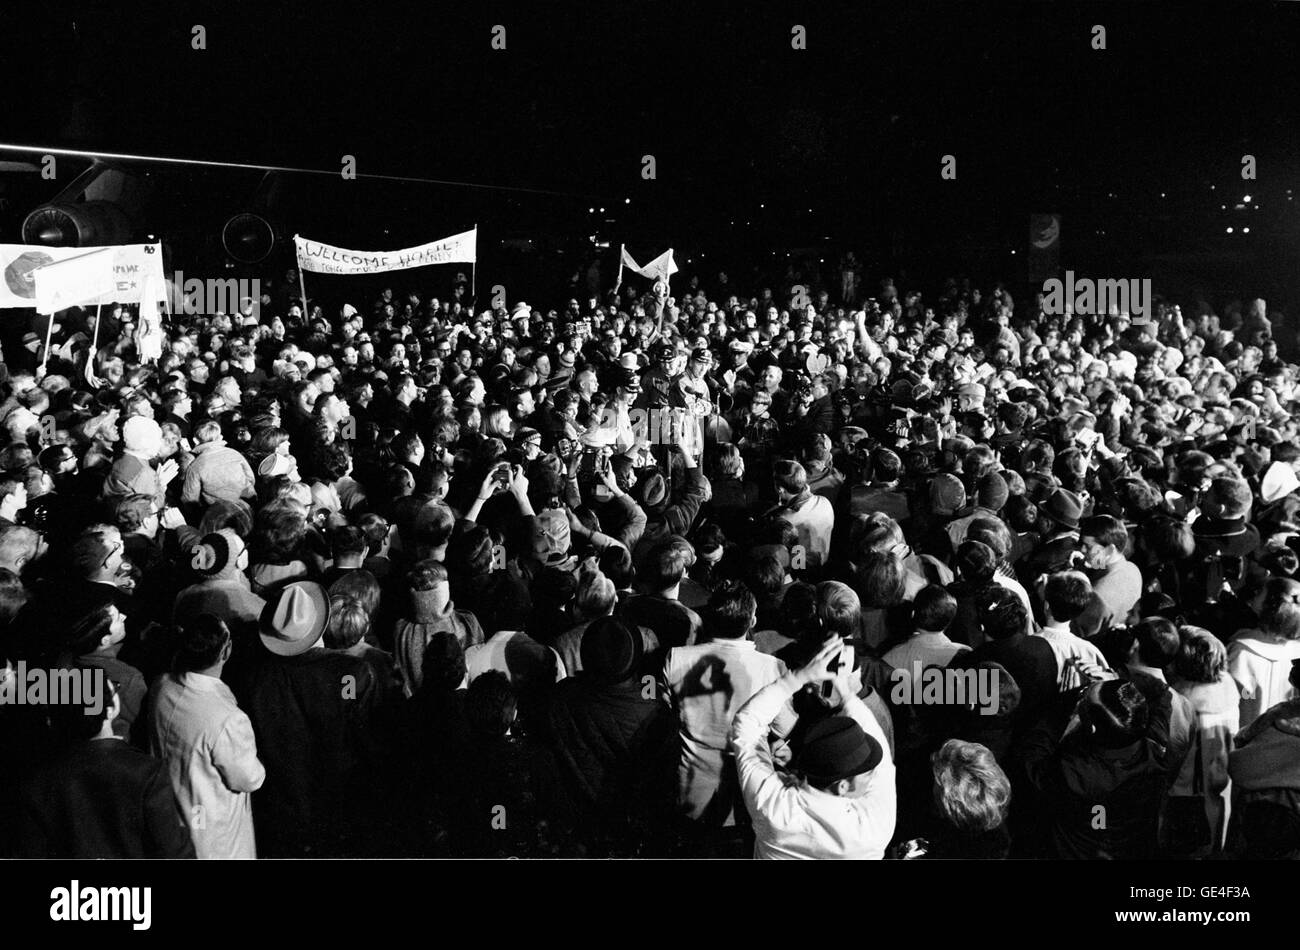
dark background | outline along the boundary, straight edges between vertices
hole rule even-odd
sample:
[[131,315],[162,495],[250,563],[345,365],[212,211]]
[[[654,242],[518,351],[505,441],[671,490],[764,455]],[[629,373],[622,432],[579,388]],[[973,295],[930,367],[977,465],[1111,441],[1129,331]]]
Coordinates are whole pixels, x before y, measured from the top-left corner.
[[[334,170],[352,153],[362,173],[427,177],[557,194],[288,176],[276,204],[284,229],[345,246],[374,249],[423,242],[481,223],[483,278],[555,272],[564,280],[600,256],[609,283],[621,240],[642,260],[672,244],[686,275],[729,270],[734,284],[781,278],[791,251],[801,277],[830,279],[843,251],[855,249],[871,276],[928,281],[950,274],[1022,282],[1030,211],[1063,215],[1062,266],[1098,276],[1155,277],[1157,292],[1225,298],[1262,292],[1275,305],[1295,307],[1300,246],[1300,171],[1300,3],[987,3],[983,2],[494,4],[377,3],[343,5],[224,0],[171,5],[73,3],[0,7],[0,68],[9,89],[0,112],[0,141]],[[146,230],[184,244],[186,229],[205,236],[250,199],[257,173],[160,174]],[[957,156],[957,181],[939,179],[943,154]],[[1241,157],[1257,158],[1259,181],[1241,181]],[[807,27],[808,50],[791,50],[792,25]],[[191,50],[192,25],[207,27],[207,50]],[[490,49],[491,27],[507,27],[507,50]],[[1107,50],[1091,49],[1091,25],[1106,26]],[[657,180],[641,180],[643,154],[657,159]],[[0,240],[17,241],[15,220],[5,220]],[[588,239],[612,241],[602,255]]]

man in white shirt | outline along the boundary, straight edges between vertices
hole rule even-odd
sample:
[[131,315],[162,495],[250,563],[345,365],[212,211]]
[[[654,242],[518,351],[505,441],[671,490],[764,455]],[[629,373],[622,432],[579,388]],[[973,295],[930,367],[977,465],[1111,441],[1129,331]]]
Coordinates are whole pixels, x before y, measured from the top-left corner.
[[167,763],[175,795],[199,858],[252,859],[256,857],[251,794],[262,786],[267,772],[258,758],[253,727],[220,676],[231,653],[231,636],[226,624],[206,613],[187,626],[176,663],[176,672],[160,677],[152,689],[150,731],[152,752]]
[[[755,858],[845,859],[881,859],[894,832],[896,819],[895,768],[883,730],[853,690],[851,663],[843,660],[844,641],[833,637],[799,672],[787,673],[758,692],[737,714],[731,730],[731,750],[735,757],[742,794],[755,827]],[[817,722],[808,729],[792,763],[795,773],[777,773],[768,741],[770,726],[796,692],[811,683],[833,682],[836,701],[843,701],[838,713]]]
[[1143,594],[1143,581],[1140,569],[1124,556],[1129,540],[1128,530],[1122,521],[1110,515],[1097,515],[1083,520],[1080,527],[1081,548],[1084,558],[1084,567],[1092,576],[1093,597],[1088,609],[1072,623],[1074,631],[1080,636],[1091,637],[1127,623],[1129,614]]
[[1037,635],[1047,640],[1057,660],[1057,685],[1060,692],[1067,692],[1090,681],[1082,675],[1081,666],[1094,666],[1106,671],[1110,668],[1101,652],[1093,643],[1078,636],[1071,629],[1071,625],[1092,603],[1094,595],[1091,583],[1085,575],[1078,571],[1061,571],[1048,576],[1041,583],[1046,621]]
[[969,650],[968,646],[955,643],[946,636],[945,631],[955,618],[957,609],[956,599],[942,587],[931,585],[920,590],[913,603],[913,634],[905,641],[885,653],[884,660],[897,671],[902,670],[916,678],[924,669],[932,667],[946,667],[957,654]]
[[815,571],[824,565],[829,555],[830,541],[835,522],[834,507],[828,499],[811,491],[808,487],[806,470],[799,462],[778,459],[773,465],[773,475],[778,504],[773,514],[793,525],[798,533],[798,542],[805,550],[807,567]]
[[[705,631],[710,641],[698,645],[675,648],[669,652],[663,671],[672,706],[678,714],[681,746],[678,774],[678,804],[681,814],[710,828],[733,826],[739,799],[734,766],[727,747],[728,733],[737,712],[758,690],[779,679],[787,671],[783,661],[759,652],[751,638],[758,608],[753,594],[738,581],[723,581],[710,597]],[[774,731],[787,735],[795,720],[792,710],[785,709]]]

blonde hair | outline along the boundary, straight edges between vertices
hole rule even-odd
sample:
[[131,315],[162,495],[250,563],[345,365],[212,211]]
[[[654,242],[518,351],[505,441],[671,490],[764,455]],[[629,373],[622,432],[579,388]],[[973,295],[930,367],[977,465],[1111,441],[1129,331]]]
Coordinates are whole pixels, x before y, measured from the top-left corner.
[[953,827],[962,831],[987,832],[1000,826],[1006,818],[1011,797],[1011,787],[1007,777],[988,748],[980,744],[951,738],[931,756],[935,800],[940,812]]

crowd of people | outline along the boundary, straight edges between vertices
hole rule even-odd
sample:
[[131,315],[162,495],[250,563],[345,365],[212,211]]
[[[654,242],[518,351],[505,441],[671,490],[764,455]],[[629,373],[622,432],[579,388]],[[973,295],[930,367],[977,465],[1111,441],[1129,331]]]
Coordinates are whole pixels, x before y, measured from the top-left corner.
[[[1295,332],[1257,300],[1188,314],[1167,301],[1144,323],[1123,313],[1046,315],[1039,300],[954,280],[931,291],[852,287],[794,308],[781,286],[744,299],[694,278],[679,299],[629,287],[543,312],[524,303],[477,309],[461,286],[448,299],[383,292],[336,308],[294,298],[292,280],[231,312],[170,316],[160,357],[148,359],[131,306],[60,313],[48,352],[36,327],[0,367],[0,848],[16,857],[486,857],[1037,858],[1276,857],[1300,854],[1300,450]],[[103,684],[69,703],[33,697],[36,672]]]

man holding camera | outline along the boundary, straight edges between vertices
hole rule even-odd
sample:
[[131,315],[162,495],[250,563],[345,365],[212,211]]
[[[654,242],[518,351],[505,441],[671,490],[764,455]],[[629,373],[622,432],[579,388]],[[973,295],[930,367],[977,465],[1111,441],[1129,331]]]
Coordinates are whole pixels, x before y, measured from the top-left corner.
[[[846,662],[844,641],[838,637],[830,639],[806,665],[763,688],[735,715],[730,740],[744,800],[754,824],[756,858],[827,859],[881,859],[894,832],[896,817],[895,769],[887,739],[877,720],[857,695],[852,680],[852,661]],[[772,724],[795,693],[813,683],[830,683],[837,712],[807,728],[791,762],[793,772],[777,772],[767,738]]]

